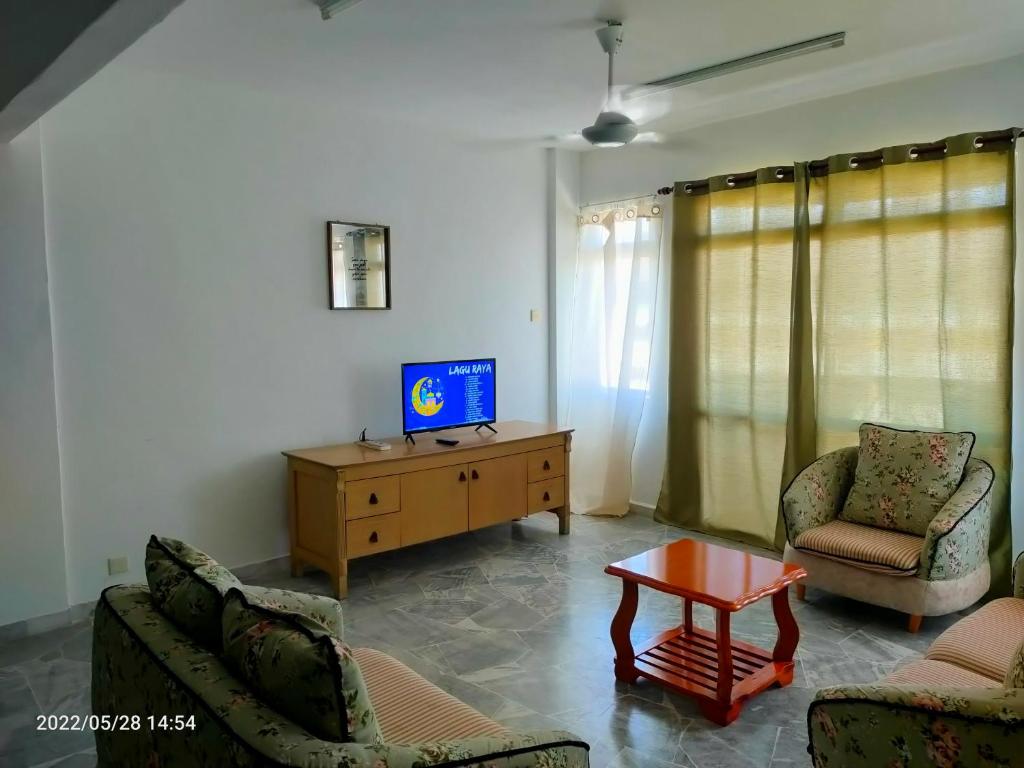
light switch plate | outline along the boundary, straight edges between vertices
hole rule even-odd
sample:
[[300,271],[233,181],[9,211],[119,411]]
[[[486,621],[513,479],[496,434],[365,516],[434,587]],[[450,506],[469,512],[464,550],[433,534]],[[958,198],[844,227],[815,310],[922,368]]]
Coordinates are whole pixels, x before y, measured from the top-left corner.
[[538,322],[541,318],[541,309],[530,309],[530,322]]
[[129,562],[127,557],[114,557],[107,560],[109,575],[115,575],[125,573],[129,570]]

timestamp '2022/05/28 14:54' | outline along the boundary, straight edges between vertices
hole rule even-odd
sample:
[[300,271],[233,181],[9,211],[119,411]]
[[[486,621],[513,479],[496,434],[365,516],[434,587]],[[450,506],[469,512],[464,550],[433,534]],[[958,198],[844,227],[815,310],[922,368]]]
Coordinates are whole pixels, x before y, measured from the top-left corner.
[[66,715],[37,715],[36,729],[40,731],[136,731],[144,729],[170,731],[190,731],[195,729],[195,715],[83,715]]

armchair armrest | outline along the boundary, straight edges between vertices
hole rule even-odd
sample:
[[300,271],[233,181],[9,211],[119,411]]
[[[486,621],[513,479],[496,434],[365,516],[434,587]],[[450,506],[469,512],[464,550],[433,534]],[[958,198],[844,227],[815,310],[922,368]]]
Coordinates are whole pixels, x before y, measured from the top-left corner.
[[793,480],[783,494],[780,503],[788,541],[792,544],[798,535],[809,529],[822,525],[836,518],[853,483],[857,463],[858,447],[850,446],[825,454],[803,469]]
[[972,458],[967,465],[963,481],[929,525],[925,537],[918,576],[926,580],[937,581],[960,578],[976,569],[988,559],[990,520],[991,491],[995,472],[987,462]]
[[997,688],[941,688],[923,689],[904,686],[869,685],[836,687],[820,690],[808,710],[810,750],[815,768],[842,766],[846,768],[890,766],[913,768],[917,766],[992,765],[1013,765],[1024,752],[1024,690]]

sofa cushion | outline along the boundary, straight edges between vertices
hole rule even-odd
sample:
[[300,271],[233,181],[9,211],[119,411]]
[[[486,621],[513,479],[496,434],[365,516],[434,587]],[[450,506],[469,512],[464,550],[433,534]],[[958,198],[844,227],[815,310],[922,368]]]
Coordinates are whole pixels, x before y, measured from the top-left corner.
[[442,740],[446,741],[479,736],[503,737],[508,733],[507,729],[451,696],[390,656],[372,649],[356,648],[352,652],[362,671],[384,737],[387,742],[408,745]]
[[226,598],[223,617],[223,654],[225,662],[266,703],[320,739],[339,742],[381,743],[382,738],[359,666],[346,645],[318,622],[300,614],[277,610],[250,600],[241,589],[231,589]]
[[871,424],[862,424],[859,431],[860,438],[857,467],[853,484],[838,519],[924,536],[931,521],[959,486],[975,440],[973,433],[903,431]]
[[154,537],[150,537],[146,550],[146,576],[154,604],[166,616],[199,643],[214,651],[221,649],[221,618],[224,596],[230,588],[241,586],[239,580],[229,571],[203,552],[175,539]]
[[1001,686],[999,681],[950,663],[926,659],[920,659],[901,667],[890,674],[883,680],[884,684],[929,687],[992,688]]
[[1024,600],[1016,598],[1001,598],[992,601],[952,626],[936,639],[926,654],[926,658],[952,663],[996,680],[1004,680],[1012,665],[1017,651],[1024,638]]
[[836,520],[808,530],[797,536],[794,545],[799,549],[806,550],[868,570],[894,575],[907,576],[915,574],[918,568],[924,541],[923,537],[861,525],[841,520]]

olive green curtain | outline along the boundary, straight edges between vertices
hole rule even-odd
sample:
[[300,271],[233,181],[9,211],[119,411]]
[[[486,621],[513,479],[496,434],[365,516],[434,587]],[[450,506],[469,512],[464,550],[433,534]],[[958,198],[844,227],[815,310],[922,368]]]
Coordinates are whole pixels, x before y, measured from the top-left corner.
[[[1006,584],[1010,550],[1009,520],[1010,418],[1012,330],[1014,140],[1018,130],[954,136],[943,141],[835,157],[770,172],[720,177],[752,186],[721,191],[718,179],[676,185],[673,251],[669,456],[658,514],[663,521],[782,548],[784,533],[776,526],[779,490],[806,462],[839,446],[856,444],[858,424],[868,420],[904,428],[969,430],[978,434],[974,454],[991,462],[997,472],[992,537],[993,585]],[[767,201],[789,212],[771,208],[776,229],[764,228]],[[744,327],[746,335],[722,332]],[[766,296],[760,285],[774,286]]]
[[658,520],[770,547],[774,538],[780,478],[786,449],[793,261],[794,187],[792,167],[770,169],[678,185],[674,194],[669,359],[669,438],[665,476],[656,514]]

